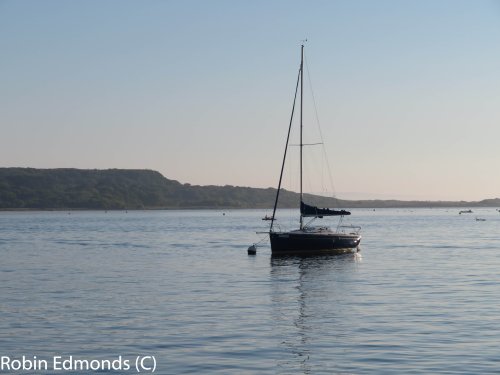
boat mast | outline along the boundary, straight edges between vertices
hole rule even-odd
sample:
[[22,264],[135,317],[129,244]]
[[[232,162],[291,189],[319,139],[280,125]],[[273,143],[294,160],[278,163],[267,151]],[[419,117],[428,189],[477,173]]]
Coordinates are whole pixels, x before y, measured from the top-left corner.
[[276,211],[279,197],[284,169],[287,153],[289,142],[292,124],[294,115],[297,96],[299,84],[299,82],[301,75],[301,67],[298,74],[295,91],[292,109],[290,119],[285,147],[281,169],[278,186],[276,194],[272,217],[271,220],[270,227],[269,231],[271,232],[273,228],[273,224],[276,219],[275,218]]
[[[302,204],[303,198],[303,134],[302,136],[303,130],[303,120],[302,122],[303,116],[303,62],[304,50],[304,46],[302,43],[301,48],[301,53],[300,76],[301,93],[300,98],[300,203],[299,208]],[[301,212],[300,217],[300,229],[303,230],[303,217]]]

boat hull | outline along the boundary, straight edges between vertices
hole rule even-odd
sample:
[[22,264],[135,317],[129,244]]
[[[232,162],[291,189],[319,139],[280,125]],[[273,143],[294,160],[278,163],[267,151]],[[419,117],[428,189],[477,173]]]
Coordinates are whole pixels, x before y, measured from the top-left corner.
[[361,236],[357,234],[331,233],[309,233],[296,231],[294,232],[270,232],[270,238],[272,255],[307,255],[327,253],[332,254],[339,254],[357,251],[359,244],[361,240]]

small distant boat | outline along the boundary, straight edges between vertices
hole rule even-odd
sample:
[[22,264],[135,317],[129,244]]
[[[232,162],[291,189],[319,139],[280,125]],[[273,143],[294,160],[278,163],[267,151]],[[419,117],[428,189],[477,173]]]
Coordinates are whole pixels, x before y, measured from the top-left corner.
[[480,218],[476,217],[475,220],[478,221],[486,221],[486,219],[482,218]]
[[468,213],[473,213],[473,211],[469,209],[470,210],[462,210],[458,213],[461,214],[462,214],[465,213],[463,214]]
[[269,221],[267,220],[272,220],[274,219],[270,216],[266,215],[261,219],[264,220]]

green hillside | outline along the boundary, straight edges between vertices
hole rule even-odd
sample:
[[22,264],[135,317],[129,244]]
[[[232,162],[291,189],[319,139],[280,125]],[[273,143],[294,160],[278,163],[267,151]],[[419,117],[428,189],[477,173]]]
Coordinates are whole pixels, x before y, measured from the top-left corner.
[[[5,168],[0,168],[0,209],[177,209],[200,208],[271,208],[274,203],[276,189],[270,188],[265,189],[228,186],[200,186],[180,183],[166,178],[158,172],[150,170],[130,170],[120,169],[98,170],[61,169]],[[479,202],[434,202],[382,200],[348,201],[309,195],[304,197],[308,203],[324,207],[351,208],[410,207],[469,207],[486,206],[493,207],[500,206],[500,199],[490,199]],[[283,190],[280,196],[280,207],[297,208],[299,199],[297,193]]]
[[[150,170],[125,170],[121,169],[99,170],[59,169],[4,168],[0,168],[0,209],[148,209],[219,208],[236,208],[269,207],[273,205],[276,189],[261,189],[227,186],[196,186],[167,179],[157,172]],[[296,207],[298,200],[297,193],[283,191],[282,207]]]

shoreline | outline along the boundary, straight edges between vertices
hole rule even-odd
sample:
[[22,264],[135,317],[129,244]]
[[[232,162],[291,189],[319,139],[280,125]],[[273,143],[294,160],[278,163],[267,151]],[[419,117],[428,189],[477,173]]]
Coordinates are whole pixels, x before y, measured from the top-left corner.
[[[197,206],[195,207],[169,207],[147,208],[111,208],[107,209],[101,208],[0,208],[0,212],[58,212],[75,211],[73,212],[88,211],[118,212],[127,211],[170,211],[217,210],[221,211],[228,210],[272,210],[274,207],[215,207]],[[413,205],[404,205],[403,201],[401,205],[389,205],[385,206],[381,205],[367,205],[365,206],[359,205],[354,206],[342,205],[341,208],[350,209],[367,209],[371,210],[382,209],[447,209],[482,208],[499,209],[499,205],[481,205],[476,202],[467,202],[471,204],[464,204],[460,203],[455,205],[451,203],[448,205],[441,203],[435,205],[431,204]],[[297,209],[297,207],[281,207],[278,209]]]

